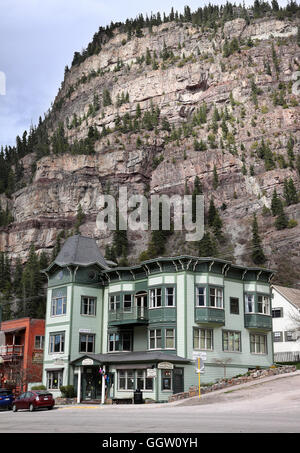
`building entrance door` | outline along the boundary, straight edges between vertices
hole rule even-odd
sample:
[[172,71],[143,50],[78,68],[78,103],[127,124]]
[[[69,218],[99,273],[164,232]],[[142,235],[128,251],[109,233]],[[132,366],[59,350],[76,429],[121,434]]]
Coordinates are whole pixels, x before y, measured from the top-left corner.
[[101,400],[102,378],[99,372],[98,367],[90,367],[84,369],[82,377],[82,399],[86,401],[97,400]]
[[137,310],[137,317],[142,319],[144,318],[146,314],[147,304],[147,293],[145,292],[140,292],[135,295],[136,304]]
[[184,369],[182,368],[174,368],[173,373],[173,392],[174,394],[183,392],[184,390]]

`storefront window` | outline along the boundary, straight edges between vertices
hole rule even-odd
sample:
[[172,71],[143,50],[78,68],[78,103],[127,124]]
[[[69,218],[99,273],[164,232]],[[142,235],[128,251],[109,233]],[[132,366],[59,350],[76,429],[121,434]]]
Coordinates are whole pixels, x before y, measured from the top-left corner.
[[52,390],[58,389],[62,386],[63,380],[63,371],[48,371],[47,374],[47,388],[50,389],[54,389]]
[[118,373],[118,389],[121,390],[133,390],[134,388],[134,371],[132,370],[119,370]]
[[162,370],[162,390],[171,390],[172,388],[172,371],[170,370]]

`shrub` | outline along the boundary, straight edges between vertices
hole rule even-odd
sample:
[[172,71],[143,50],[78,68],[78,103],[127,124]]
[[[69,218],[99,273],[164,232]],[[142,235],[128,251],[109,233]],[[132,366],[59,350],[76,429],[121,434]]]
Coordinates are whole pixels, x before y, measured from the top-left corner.
[[32,390],[47,390],[46,387],[47,386],[41,385],[34,385],[36,386],[32,386],[31,389]]
[[61,386],[60,389],[61,393],[64,398],[72,398],[76,396],[75,390],[73,385],[68,385],[66,386]]
[[287,226],[288,228],[292,228],[298,225],[298,222],[296,220],[292,219],[290,219]]

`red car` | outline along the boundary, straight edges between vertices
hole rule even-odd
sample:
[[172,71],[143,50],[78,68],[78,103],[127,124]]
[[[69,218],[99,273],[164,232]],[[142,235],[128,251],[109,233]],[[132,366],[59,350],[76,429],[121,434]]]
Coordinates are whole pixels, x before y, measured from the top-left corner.
[[52,394],[46,391],[35,391],[31,390],[33,391],[28,391],[22,394],[13,401],[12,409],[14,413],[15,412],[20,409],[29,409],[32,413],[35,409],[44,408],[52,409],[55,403],[55,401]]

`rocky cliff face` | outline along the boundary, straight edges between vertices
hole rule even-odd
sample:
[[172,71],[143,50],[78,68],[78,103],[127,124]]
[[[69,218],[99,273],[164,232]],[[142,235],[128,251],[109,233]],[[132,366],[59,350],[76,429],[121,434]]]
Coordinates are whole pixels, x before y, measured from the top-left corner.
[[[25,259],[31,242],[35,242],[37,250],[51,249],[59,231],[72,229],[79,202],[86,216],[84,223],[80,228],[81,234],[94,236],[102,249],[111,241],[111,235],[98,231],[95,220],[98,210],[99,195],[103,193],[116,193],[120,186],[127,185],[129,193],[183,193],[187,185],[191,190],[196,174],[200,178],[207,205],[212,196],[220,210],[227,242],[220,253],[226,258],[234,258],[237,263],[251,264],[251,225],[254,212],[257,216],[264,250],[268,258],[267,265],[274,268],[295,269],[300,263],[300,204],[293,204],[285,208],[287,215],[299,222],[293,229],[275,230],[273,216],[266,215],[266,208],[270,208],[274,188],[282,195],[285,178],[292,178],[299,192],[300,180],[296,165],[300,140],[300,118],[299,97],[292,84],[300,64],[300,48],[297,44],[297,23],[293,21],[280,21],[268,18],[253,21],[248,26],[242,18],[229,22],[215,32],[202,30],[189,24],[168,23],[153,28],[152,33],[145,29],[143,37],[128,40],[126,34],[118,33],[104,46],[99,54],[88,58],[78,66],[73,66],[67,74],[55,101],[48,120],[53,132],[61,121],[70,142],[86,138],[90,127],[95,127],[102,136],[95,141],[95,155],[50,155],[39,160],[33,180],[8,200],[16,222],[0,232],[0,249],[8,252],[13,259],[18,255]],[[115,125],[126,116],[133,121],[140,106],[141,115],[153,108],[160,109],[160,123],[156,128],[123,130]],[[148,232],[129,232],[130,248],[130,260],[134,261],[147,244]],[[194,253],[193,244],[189,244],[176,234],[169,241],[166,253],[177,254],[185,252]],[[257,152],[262,141],[269,144],[274,165],[269,169]],[[213,121],[215,108],[227,115],[226,125]],[[224,44],[233,42],[236,37],[240,47],[224,55]],[[206,122],[195,122],[196,113],[206,104]],[[290,136],[293,140],[293,161],[289,160],[287,149]],[[24,157],[24,172],[31,167],[33,155]],[[196,150],[195,141],[206,143],[206,150]],[[104,101],[104,91],[109,92],[112,103]],[[170,127],[162,127],[162,120],[167,120]],[[213,185],[216,170],[218,183]]]

